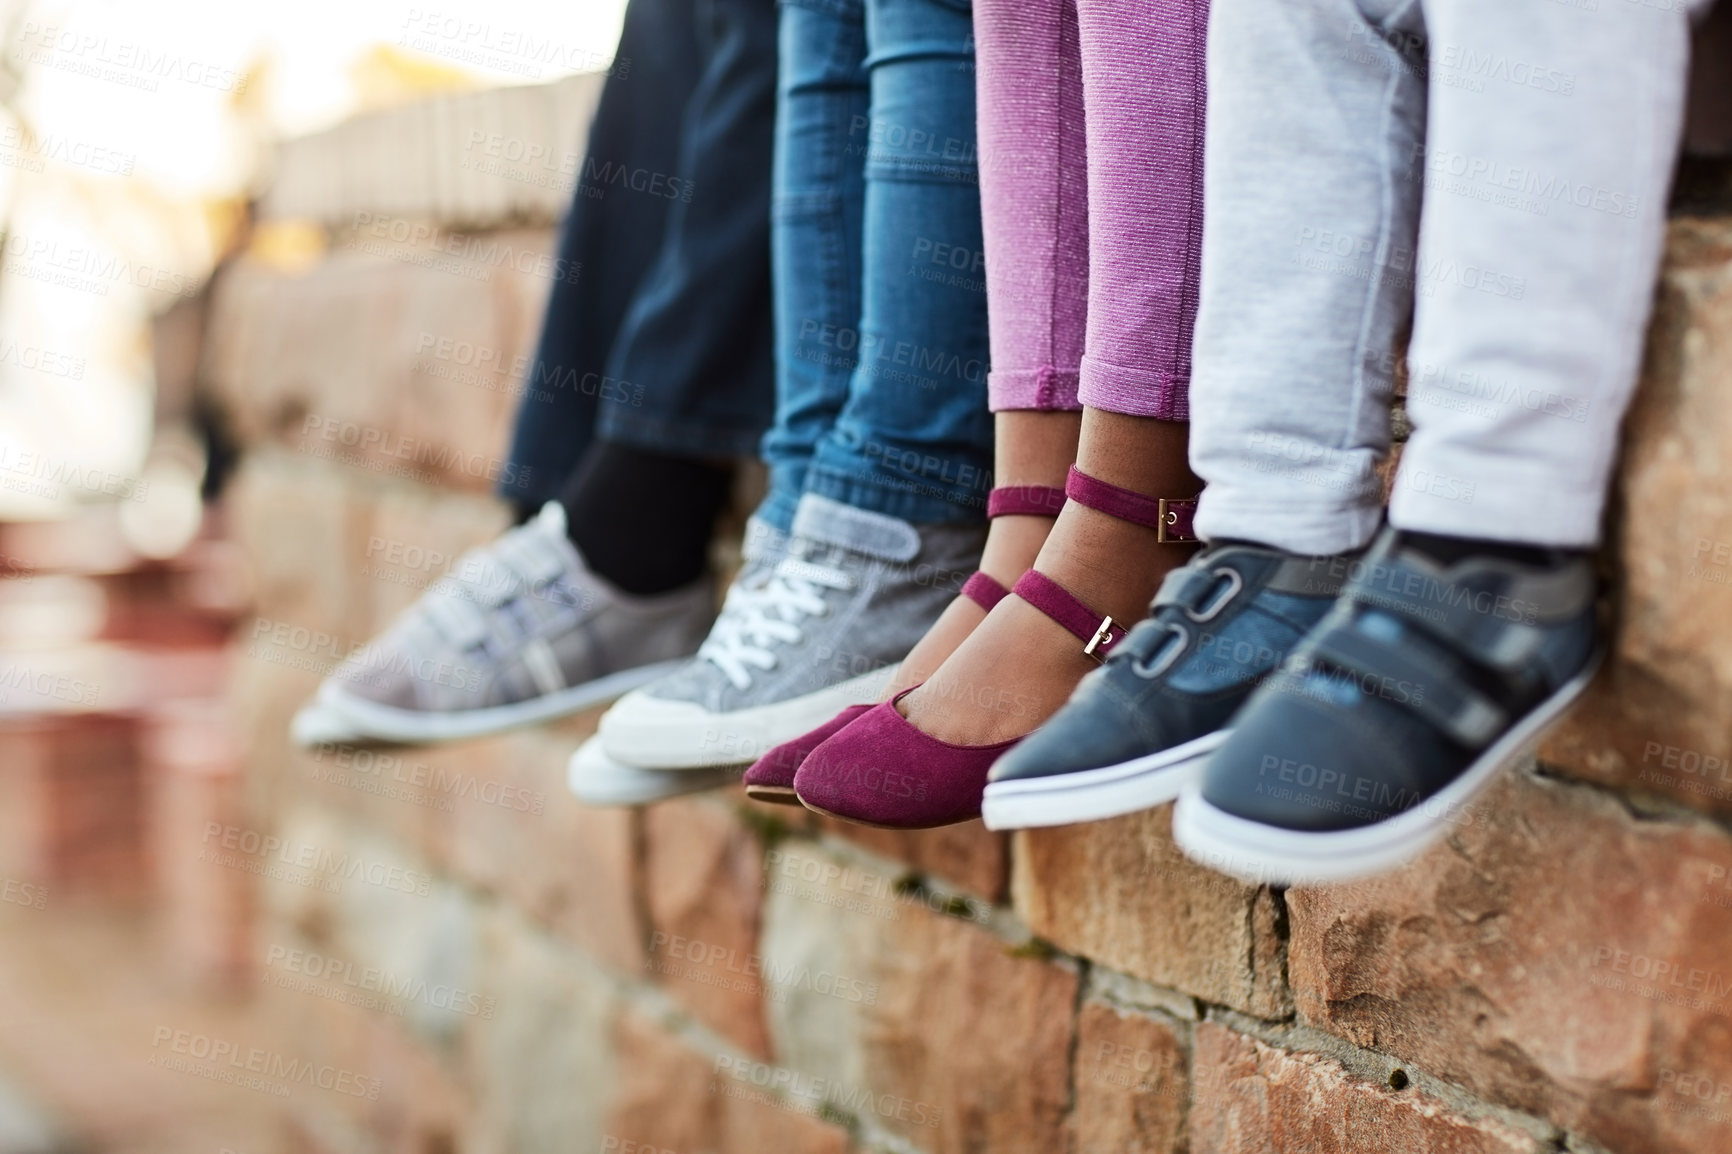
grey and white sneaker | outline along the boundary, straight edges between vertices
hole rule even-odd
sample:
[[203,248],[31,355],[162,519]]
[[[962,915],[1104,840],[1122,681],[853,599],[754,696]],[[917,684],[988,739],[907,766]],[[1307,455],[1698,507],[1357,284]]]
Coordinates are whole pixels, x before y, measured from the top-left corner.
[[646,805],[671,798],[728,786],[740,783],[742,768],[735,766],[698,770],[671,770],[645,769],[623,764],[607,756],[599,737],[591,737],[573,754],[568,763],[567,782],[570,792],[585,804],[595,807],[629,807]]
[[847,706],[875,701],[895,666],[932,625],[977,566],[985,536],[984,526],[920,526],[808,493],[797,507],[788,556],[760,588],[735,583],[707,640],[687,666],[622,698],[601,719],[599,733],[607,755],[616,761],[648,769],[695,769],[752,762],[771,748],[811,730]]
[[696,649],[713,618],[713,595],[707,578],[665,595],[641,597],[624,594],[590,571],[566,535],[564,508],[551,501],[535,519],[468,554],[376,639],[349,657],[326,681],[291,729],[297,740],[340,741],[344,724],[358,738],[402,742],[426,742],[478,736],[563,716],[617,696],[675,669]]

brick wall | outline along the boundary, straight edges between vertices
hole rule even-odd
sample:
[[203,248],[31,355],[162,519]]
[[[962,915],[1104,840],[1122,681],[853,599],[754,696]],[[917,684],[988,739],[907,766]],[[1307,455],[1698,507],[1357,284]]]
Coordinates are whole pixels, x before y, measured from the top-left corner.
[[[294,1026],[296,1052],[379,1081],[377,1097],[326,1095],[295,1110],[304,1151],[641,1152],[1360,1152],[1721,1151],[1732,1149],[1732,835],[1732,406],[1732,217],[1675,219],[1640,397],[1631,418],[1607,565],[1619,620],[1614,656],[1592,695],[1530,764],[1465,813],[1447,841],[1401,872],[1362,884],[1281,892],[1247,887],[1191,863],[1173,849],[1167,808],[1096,825],[997,837],[976,825],[913,835],[864,830],[719,794],[634,812],[586,810],[563,791],[563,761],[596,722],[593,714],[547,728],[434,750],[297,753],[284,740],[289,717],[343,650],[369,636],[462,550],[502,526],[484,475],[505,451],[511,381],[428,353],[426,339],[519,352],[531,338],[546,285],[471,250],[432,267],[411,248],[347,244],[343,224],[311,269],[243,258],[218,283],[203,367],[247,444],[228,515],[252,568],[255,605],[233,642],[245,778],[219,798],[228,823],[276,840],[257,871],[234,863],[260,892],[212,903],[210,917],[252,917],[252,983]],[[546,248],[546,220],[483,238]],[[357,199],[324,215],[339,222],[376,206]]]

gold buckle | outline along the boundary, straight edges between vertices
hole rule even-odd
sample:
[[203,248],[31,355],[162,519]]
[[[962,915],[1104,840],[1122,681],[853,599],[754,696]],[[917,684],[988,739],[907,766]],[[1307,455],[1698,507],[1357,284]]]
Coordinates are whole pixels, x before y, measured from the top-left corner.
[[1166,498],[1159,498],[1158,503],[1157,543],[1168,543],[1173,541],[1190,540],[1190,538],[1179,538],[1169,537],[1169,528],[1178,524],[1178,513],[1176,509],[1169,509],[1170,500]]
[[1105,617],[1083,650],[1084,654],[1104,663],[1105,658],[1096,652],[1097,648],[1113,641],[1112,632],[1118,625],[1110,615]]

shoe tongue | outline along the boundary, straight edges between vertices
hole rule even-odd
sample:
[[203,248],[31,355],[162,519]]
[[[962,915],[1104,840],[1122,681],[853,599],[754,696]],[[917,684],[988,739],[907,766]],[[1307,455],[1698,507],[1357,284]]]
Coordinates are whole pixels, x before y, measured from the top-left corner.
[[861,509],[821,496],[807,494],[800,499],[793,525],[793,535],[886,561],[909,562],[919,553],[921,542],[919,532],[909,523],[894,517]]

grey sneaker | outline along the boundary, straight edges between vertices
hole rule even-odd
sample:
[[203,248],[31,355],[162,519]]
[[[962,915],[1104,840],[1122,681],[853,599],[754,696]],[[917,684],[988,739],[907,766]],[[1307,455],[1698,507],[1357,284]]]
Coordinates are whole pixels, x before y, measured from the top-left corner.
[[668,594],[642,598],[621,593],[589,570],[566,536],[564,508],[551,501],[535,519],[470,553],[376,639],[349,657],[325,682],[292,731],[297,739],[331,740],[344,723],[360,738],[404,742],[425,742],[477,736],[555,718],[610,699],[675,669],[696,649],[713,618],[713,598],[707,578]]
[[895,666],[932,625],[977,566],[985,536],[984,526],[917,526],[808,493],[797,507],[788,556],[759,589],[736,582],[707,640],[686,667],[624,697],[602,718],[599,731],[607,755],[617,761],[647,769],[692,769],[752,762],[771,748],[813,729],[847,706],[875,701]]

